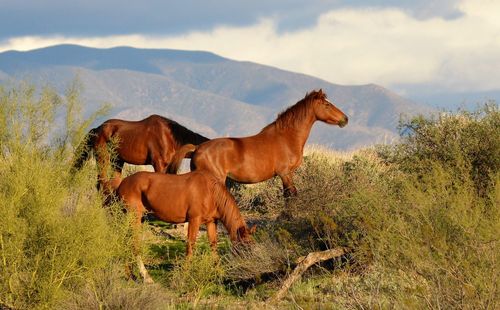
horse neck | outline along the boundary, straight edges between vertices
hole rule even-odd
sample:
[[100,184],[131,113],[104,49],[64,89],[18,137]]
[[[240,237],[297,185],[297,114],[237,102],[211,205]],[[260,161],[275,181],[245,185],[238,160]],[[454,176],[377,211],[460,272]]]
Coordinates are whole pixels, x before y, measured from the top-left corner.
[[235,241],[237,238],[237,232],[239,228],[246,225],[233,197],[228,193],[224,185],[217,183],[214,191],[215,193],[215,202],[220,221],[221,221],[228,232],[230,237],[231,241]]
[[[303,113],[300,117],[285,119],[288,116],[280,116],[277,120],[266,127],[261,132],[271,132],[276,135],[286,136],[292,139],[286,139],[291,143],[302,148],[303,148],[310,134],[313,125],[317,119],[313,110],[312,107],[306,107]],[[288,110],[284,113],[290,113]]]

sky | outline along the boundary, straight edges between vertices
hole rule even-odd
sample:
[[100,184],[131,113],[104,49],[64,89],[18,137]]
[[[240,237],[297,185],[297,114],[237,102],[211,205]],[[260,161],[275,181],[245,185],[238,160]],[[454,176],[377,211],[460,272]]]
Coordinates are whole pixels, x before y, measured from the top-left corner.
[[0,52],[8,50],[28,50],[63,43],[71,43],[94,47],[132,46],[142,48],[162,48],[209,51],[228,58],[254,62],[315,76],[336,84],[355,85],[374,83],[416,100],[427,101],[439,100],[494,99],[500,95],[500,0],[399,0],[311,0],[305,1],[287,0],[242,0],[167,1],[161,0],[126,1],[14,0],[0,0]]

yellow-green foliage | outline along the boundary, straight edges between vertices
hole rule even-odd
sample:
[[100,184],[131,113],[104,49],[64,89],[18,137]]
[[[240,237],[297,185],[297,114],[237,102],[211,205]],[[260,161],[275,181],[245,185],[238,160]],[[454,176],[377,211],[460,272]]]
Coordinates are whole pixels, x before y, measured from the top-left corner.
[[[76,143],[88,121],[78,121],[78,116],[74,110],[77,104],[74,89],[69,91],[65,101],[49,89],[45,89],[37,96],[33,87],[24,86],[17,89],[9,90],[0,89],[0,264],[0,305],[16,308],[50,308],[88,284],[97,272],[119,263],[123,266],[130,256],[128,220],[121,212],[111,212],[102,208],[102,201],[95,189],[95,172],[90,165],[75,175],[70,173],[72,143]],[[58,127],[53,120],[66,115],[66,128]]]
[[[102,198],[95,190],[96,174],[95,165],[86,165],[77,173],[70,172],[73,151],[91,120],[83,121],[79,115],[78,87],[73,85],[63,99],[47,88],[38,95],[31,86],[0,92],[0,307],[25,308],[135,308],[188,307],[222,305],[248,307],[262,307],[263,300],[275,291],[277,283],[258,283],[280,278],[288,272],[297,258],[309,252],[342,246],[350,253],[329,265],[330,269],[314,269],[291,289],[292,299],[283,301],[277,307],[331,308],[440,308],[496,309],[500,307],[500,244],[500,113],[496,104],[490,102],[477,111],[441,115],[435,118],[417,117],[401,123],[402,139],[397,144],[341,154],[318,148],[307,149],[302,165],[294,177],[299,194],[284,204],[280,179],[237,188],[235,193],[245,216],[252,214],[258,221],[257,245],[230,253],[226,247],[219,251],[220,260],[203,250],[186,261],[183,257],[172,262],[180,247],[167,253],[156,251],[160,257],[151,265],[152,245],[144,257],[155,279],[165,286],[143,286],[124,279],[124,264],[132,262],[128,219],[117,205],[102,208]],[[257,287],[244,290],[239,283],[253,280]],[[130,174],[138,168],[130,167]]]
[[214,293],[221,292],[223,289],[222,283],[224,271],[219,259],[213,255],[208,251],[201,251],[197,250],[194,254],[192,258],[186,259],[182,258],[175,261],[174,268],[169,277],[170,287],[180,295],[186,295],[189,297],[194,298],[195,302],[201,298]]
[[[295,245],[295,256],[303,255],[307,252],[341,246],[350,248],[351,254],[339,263],[339,270],[355,272],[355,276],[339,284],[340,291],[321,286],[322,292],[332,293],[331,300],[351,289],[355,279],[358,299],[343,306],[358,307],[374,307],[374,297],[384,306],[448,308],[495,308],[499,306],[500,266],[499,236],[500,232],[500,173],[499,169],[500,149],[500,112],[495,104],[489,103],[478,111],[443,115],[435,120],[419,117],[402,124],[401,128],[410,128],[398,144],[360,151],[342,156],[314,149],[308,153],[295,179],[300,194],[285,207],[280,192],[281,185],[278,181],[242,189],[240,194],[246,206],[276,213],[284,211],[292,215],[291,219],[279,222],[269,227],[276,233],[284,229],[290,233],[289,245]],[[376,288],[367,281],[375,272],[381,284]]]
[[460,111],[456,113],[442,113],[437,117],[417,117],[401,122],[399,126],[403,139],[399,144],[391,147],[381,148],[380,155],[388,162],[396,163],[401,170],[412,174],[423,175],[433,168],[434,162],[452,170],[457,178],[466,177],[472,179],[479,193],[485,193],[495,180],[491,179],[500,168],[500,112],[497,104],[493,102],[488,102],[474,112]]

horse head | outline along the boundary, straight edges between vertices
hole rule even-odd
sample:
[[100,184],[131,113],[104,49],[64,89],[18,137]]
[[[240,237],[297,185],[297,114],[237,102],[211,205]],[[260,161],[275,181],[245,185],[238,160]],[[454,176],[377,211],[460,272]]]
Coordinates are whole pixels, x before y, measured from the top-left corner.
[[331,102],[327,98],[326,94],[321,89],[318,91],[314,91],[309,95],[313,101],[313,106],[315,114],[317,119],[331,125],[337,125],[342,128],[347,125],[348,121],[348,117],[338,108]]
[[239,227],[237,231],[237,237],[236,242],[239,244],[246,244],[253,243],[254,241],[252,237],[256,230],[256,225],[254,225],[250,228],[246,227],[246,225]]

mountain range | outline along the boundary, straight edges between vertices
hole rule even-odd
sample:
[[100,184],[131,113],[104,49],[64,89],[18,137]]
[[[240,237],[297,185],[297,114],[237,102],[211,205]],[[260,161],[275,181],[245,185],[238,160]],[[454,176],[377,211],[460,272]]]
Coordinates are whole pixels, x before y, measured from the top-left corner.
[[396,128],[401,115],[411,115],[428,112],[429,108],[411,101],[375,84],[361,85],[338,85],[310,76],[250,62],[232,60],[208,52],[161,49],[141,49],[126,47],[99,49],[73,45],[59,45],[25,52],[11,51],[0,53],[0,84],[12,84],[22,80],[38,86],[50,85],[63,95],[67,87],[76,79],[83,85],[81,98],[85,105],[84,114],[90,114],[104,103],[110,104],[112,108],[107,117],[137,120],[152,114],[160,114],[176,121],[195,131],[212,138],[220,136],[243,136],[253,134],[275,119],[279,112],[301,100],[311,90],[323,89],[333,103],[349,116],[349,124],[343,129],[318,122],[314,125],[308,143],[321,144],[334,149],[347,150],[369,145],[393,141],[397,136]]

